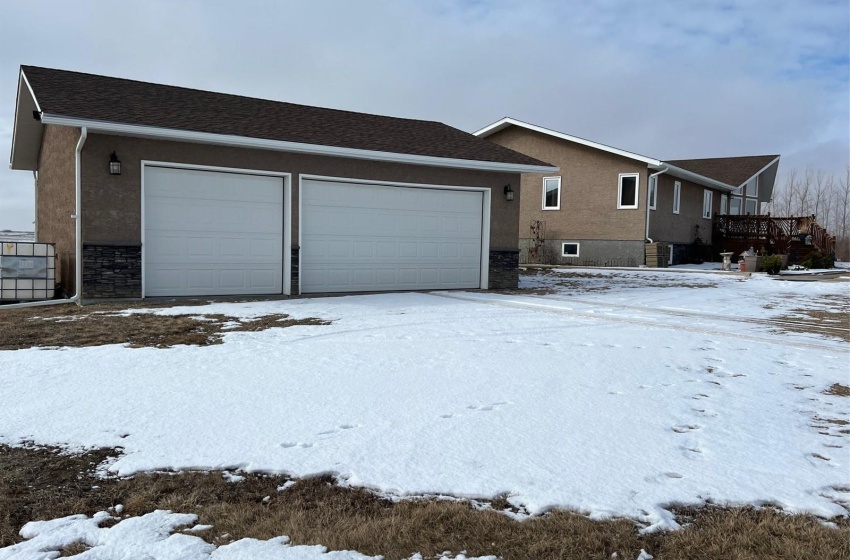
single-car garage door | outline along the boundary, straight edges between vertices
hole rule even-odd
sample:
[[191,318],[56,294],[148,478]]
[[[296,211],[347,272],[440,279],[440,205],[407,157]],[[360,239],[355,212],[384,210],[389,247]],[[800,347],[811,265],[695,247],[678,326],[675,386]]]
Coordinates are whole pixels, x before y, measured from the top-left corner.
[[282,287],[283,179],[278,177],[188,169],[146,166],[144,170],[144,292],[146,296],[172,296],[280,294]]
[[468,288],[480,288],[482,238],[483,192],[479,191],[310,180],[303,180],[301,191],[301,292],[308,293]]

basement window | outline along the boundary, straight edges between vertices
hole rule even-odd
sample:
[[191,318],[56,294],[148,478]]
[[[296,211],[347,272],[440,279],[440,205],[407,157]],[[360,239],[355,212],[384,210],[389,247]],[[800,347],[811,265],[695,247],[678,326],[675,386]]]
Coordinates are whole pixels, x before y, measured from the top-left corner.
[[619,174],[618,197],[617,209],[634,209],[638,208],[638,184],[639,174]]
[[562,257],[578,257],[579,255],[580,244],[576,242],[563,242],[562,245]]

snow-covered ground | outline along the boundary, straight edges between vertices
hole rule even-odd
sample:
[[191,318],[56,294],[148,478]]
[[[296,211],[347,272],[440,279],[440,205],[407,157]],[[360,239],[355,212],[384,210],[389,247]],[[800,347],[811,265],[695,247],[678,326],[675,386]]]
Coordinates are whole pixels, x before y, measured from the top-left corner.
[[[368,556],[352,551],[329,551],[323,546],[293,546],[285,536],[264,541],[248,538],[217,547],[190,533],[210,531],[210,526],[195,525],[196,515],[175,513],[168,511],[158,510],[142,516],[122,518],[103,511],[90,518],[82,514],[48,521],[31,522],[22,527],[21,534],[27,540],[12,546],[0,549],[0,560],[53,560],[61,549],[80,542],[91,548],[73,558],[96,560],[136,559],[143,560],[379,560],[381,556]],[[493,556],[469,558],[462,554],[457,556],[443,556],[442,560],[496,560]],[[112,527],[99,527],[107,520],[119,520]],[[423,560],[419,554],[412,556],[409,560]]]
[[394,497],[433,494],[487,499],[501,494],[532,515],[558,507],[578,509],[596,518],[625,515],[657,528],[677,526],[667,507],[675,503],[777,504],[789,510],[826,516],[847,515],[834,499],[850,499],[850,433],[828,419],[850,420],[850,399],[822,394],[832,383],[850,384],[850,344],[834,337],[779,332],[765,320],[805,307],[829,311],[848,302],[850,284],[835,282],[796,283],[721,274],[571,269],[568,274],[525,275],[522,283],[536,293],[515,295],[477,292],[407,293],[280,301],[211,304],[207,306],[133,311],[166,314],[222,313],[243,318],[278,313],[332,320],[330,325],[227,333],[224,345],[134,349],[118,346],[0,351],[0,443],[32,442],[80,448],[91,446],[120,447],[124,452],[107,467],[120,476],[153,469],[236,469],[304,475],[332,472],[347,484],[368,487]]
[[35,236],[34,232],[27,232],[8,230],[0,230],[0,241],[9,242],[30,242],[34,240]]

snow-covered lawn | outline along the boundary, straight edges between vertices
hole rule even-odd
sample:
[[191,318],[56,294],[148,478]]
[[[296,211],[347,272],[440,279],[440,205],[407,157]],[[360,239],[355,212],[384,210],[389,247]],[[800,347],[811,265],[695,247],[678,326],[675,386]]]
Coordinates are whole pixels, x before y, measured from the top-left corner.
[[225,334],[224,345],[130,349],[118,346],[0,351],[0,443],[33,442],[71,447],[119,447],[124,451],[107,469],[121,475],[156,469],[236,469],[306,475],[331,472],[347,484],[369,487],[392,496],[432,494],[484,498],[506,495],[511,503],[533,515],[558,507],[579,509],[595,517],[630,516],[656,528],[676,526],[667,506],[677,503],[776,504],[789,510],[831,516],[848,514],[836,501],[850,499],[849,399],[822,392],[834,383],[850,385],[850,344],[830,336],[778,332],[768,321],[803,307],[828,311],[848,302],[850,284],[837,282],[796,283],[709,273],[573,270],[568,274],[527,274],[522,281],[534,294],[461,292],[391,294],[134,310],[162,314],[218,313],[246,318],[278,313],[331,320],[333,324]]

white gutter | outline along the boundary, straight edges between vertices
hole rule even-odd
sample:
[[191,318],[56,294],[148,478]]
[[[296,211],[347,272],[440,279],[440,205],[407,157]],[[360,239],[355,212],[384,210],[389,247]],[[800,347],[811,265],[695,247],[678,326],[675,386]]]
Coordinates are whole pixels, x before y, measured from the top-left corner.
[[81,152],[87,138],[88,130],[84,125],[81,129],[81,134],[75,149],[75,214],[70,215],[75,222],[75,295],[70,298],[64,299],[29,302],[5,305],[0,305],[0,310],[63,304],[75,303],[79,305],[82,285],[82,251],[81,228]]
[[666,171],[675,176],[691,181],[695,183],[722,191],[731,192],[738,188],[727,184],[692,172],[668,163],[661,163],[667,168]]
[[520,173],[549,173],[558,171],[560,167],[545,165],[530,165],[418,155],[292,142],[213,133],[200,132],[72,118],[43,113],[40,120],[43,124],[87,128],[94,133],[104,133],[178,141],[290,152],[411,164],[480,170]]
[[653,243],[653,239],[649,237],[650,215],[649,194],[649,190],[652,179],[656,177],[656,208],[657,206],[658,191],[657,176],[666,172],[668,169],[666,166],[658,172],[652,174],[648,177],[647,186],[646,211],[645,232],[645,240],[649,243]]

